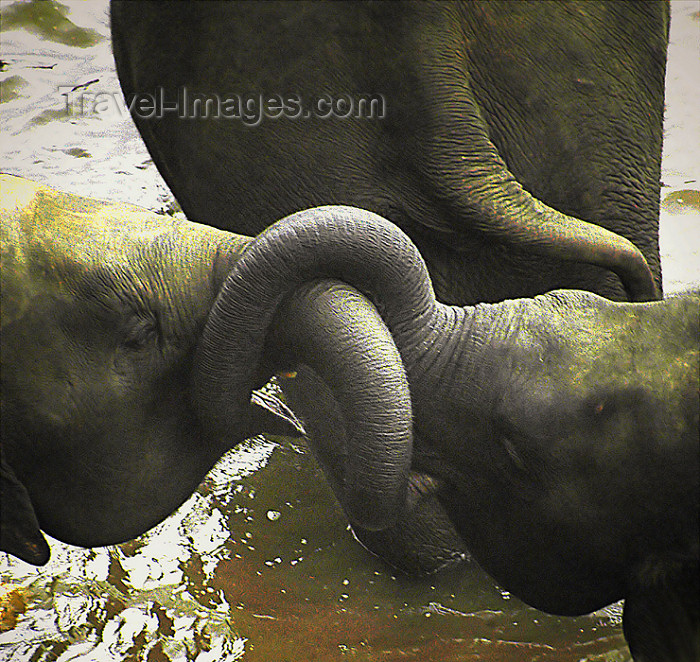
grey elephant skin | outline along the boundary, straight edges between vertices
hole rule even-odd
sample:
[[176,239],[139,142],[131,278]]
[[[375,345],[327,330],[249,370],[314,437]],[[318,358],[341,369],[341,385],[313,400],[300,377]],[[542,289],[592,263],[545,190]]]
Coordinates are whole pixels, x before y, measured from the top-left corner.
[[[3,280],[2,359],[2,548],[30,562],[43,563],[49,555],[40,528],[68,542],[90,546],[134,537],[167,516],[192,492],[209,467],[229,448],[256,431],[299,432],[301,427],[280,403],[251,398],[252,390],[277,370],[307,372],[308,382],[286,379],[327,477],[359,536],[372,546],[392,548],[402,526],[433,542],[465,548],[505,588],[539,609],[562,614],[582,614],[624,597],[624,634],[636,660],[695,660],[698,652],[698,355],[700,295],[694,294],[643,304],[615,303],[591,293],[561,290],[537,297],[461,308],[437,303],[424,263],[410,240],[391,223],[369,212],[347,207],[326,207],[300,212],[272,226],[254,240],[130,207],[65,195],[17,178],[2,178]],[[323,402],[304,394],[307,382],[323,388]],[[331,435],[315,434],[331,424],[337,427]]]
[[668,9],[666,2],[201,2],[111,2],[113,47],[120,81],[138,128],[156,164],[189,219],[252,236],[276,220],[301,209],[328,204],[346,204],[374,211],[398,225],[413,239],[426,260],[439,300],[463,305],[539,294],[557,288],[587,289],[612,298],[652,299],[661,287],[658,241],[658,216]]
[[[332,374],[320,375],[302,364],[302,377],[282,385],[294,409],[315,413],[304,421],[313,448],[358,537],[372,550],[398,561],[446,562],[466,549],[502,586],[535,607],[558,614],[584,614],[624,597],[624,632],[635,660],[691,662],[700,654],[700,607],[698,599],[700,460],[698,385],[700,333],[700,297],[697,293],[644,304],[617,303],[585,291],[560,290],[536,297],[461,308],[437,303],[424,262],[413,244],[393,225],[371,213],[349,207],[324,207],[294,214],[259,235],[236,265],[220,300],[262,316],[267,297],[290,280],[333,276],[353,285],[377,307],[400,352],[410,389],[413,435],[406,503],[397,525],[370,531],[357,522],[362,510],[347,492],[355,479],[363,479],[369,456],[358,462],[350,442],[353,427],[333,393],[339,391]],[[297,353],[312,334],[318,343],[309,356],[347,336],[346,323],[332,324],[322,315],[316,320],[307,315],[277,351]],[[216,332],[219,409],[228,400],[226,328]],[[379,503],[396,501],[395,493],[385,492]],[[332,247],[316,239],[332,237]]]
[[[665,67],[669,17],[667,2],[526,2],[258,3],[220,2],[196,4],[112,2],[112,32],[117,69],[127,102],[156,165],[190,219],[251,235],[288,213],[318,204],[348,204],[377,212],[402,228],[421,249],[440,301],[465,304],[536,295],[562,286],[588,290],[613,298],[651,299],[659,294],[658,211]],[[437,492],[435,474],[415,470],[409,477],[410,507],[389,531],[369,532],[355,525],[355,533],[366,546],[402,569],[430,571],[464,556],[473,543],[460,540]],[[297,378],[283,385],[287,399],[295,409],[313,404],[326,415],[305,421],[308,437],[332,482],[343,464],[346,441],[341,417],[322,379],[303,367]],[[381,100],[382,117],[318,116],[312,104],[319,99]],[[652,634],[678,610],[647,609]],[[181,103],[177,111],[157,112],[158,95],[176,106],[187,90],[191,104]],[[220,103],[229,98],[239,102],[239,115],[223,117]],[[578,323],[578,307],[561,307],[562,325]],[[673,650],[646,657],[633,645],[636,659],[681,659]],[[685,611],[695,623],[698,603],[687,597]],[[413,460],[414,469],[430,455],[423,444]],[[571,414],[562,397],[560,418]],[[683,570],[670,584],[685,585]],[[198,119],[193,118],[195,97],[200,105]],[[489,419],[489,408],[474,420]],[[696,494],[692,479],[685,494]],[[698,584],[694,569],[688,587]]]
[[[192,223],[177,221],[130,206],[111,204],[63,194],[13,176],[1,175],[2,206],[2,548],[30,563],[45,563],[50,553],[39,528],[68,543],[86,546],[111,544],[138,536],[172,513],[193,491],[217,459],[240,440],[261,432],[301,434],[300,423],[278,399],[252,389],[267,382],[275,369],[274,351],[270,347],[262,359],[263,340],[269,335],[271,347],[285,342],[284,331],[275,336],[271,309],[266,318],[226,309],[217,313],[238,318],[240,341],[228,352],[228,369],[234,354],[242,361],[234,369],[242,386],[221,411],[206,401],[217,387],[206,364],[211,349],[199,342],[226,276],[251,239]],[[343,385],[381,378],[373,392],[376,402],[362,403],[351,395],[336,394],[349,415],[356,406],[365,410],[356,419],[372,423],[356,427],[355,441],[368,433],[378,446],[372,452],[358,447],[358,456],[375,457],[373,469],[388,480],[378,483],[373,476],[368,494],[357,479],[345,497],[365,504],[398,489],[383,464],[396,461],[395,477],[403,492],[410,451],[410,404],[404,370],[395,345],[374,309],[358,297],[346,302],[340,294],[351,335],[324,350],[320,367],[313,354],[305,359],[323,374],[329,369]],[[374,518],[396,519],[397,502],[390,513],[374,508],[370,517],[356,516],[357,524],[375,528]],[[314,292],[303,296],[315,319],[325,311]],[[353,346],[344,363],[349,372],[338,364],[339,353]],[[385,450],[392,442],[401,456],[398,460]],[[233,372],[225,374],[230,388]]]

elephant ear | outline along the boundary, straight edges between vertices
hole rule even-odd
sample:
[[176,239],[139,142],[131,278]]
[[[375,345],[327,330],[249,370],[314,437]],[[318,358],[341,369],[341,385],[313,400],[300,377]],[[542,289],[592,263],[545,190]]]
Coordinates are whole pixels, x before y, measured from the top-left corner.
[[21,483],[2,456],[0,471],[0,550],[7,552],[30,564],[37,565],[44,565],[49,560],[50,554],[49,546],[40,530],[37,518],[31,501],[25,486]]
[[623,630],[631,652],[635,660],[672,660],[676,662],[696,662],[700,657],[700,573],[697,560],[687,560],[651,581],[640,573],[632,579],[630,588],[625,598],[623,617]]

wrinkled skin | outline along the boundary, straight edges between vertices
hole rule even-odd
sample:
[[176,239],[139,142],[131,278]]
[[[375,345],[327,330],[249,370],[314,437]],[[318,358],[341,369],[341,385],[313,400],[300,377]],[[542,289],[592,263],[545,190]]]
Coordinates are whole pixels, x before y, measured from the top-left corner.
[[[306,380],[289,379],[284,388],[309,430],[316,455],[359,538],[374,551],[394,553],[401,537],[417,550],[417,562],[446,562],[468,551],[505,588],[536,607],[557,613],[578,615],[625,597],[624,631],[637,661],[696,660],[700,622],[698,603],[698,385],[699,295],[643,304],[616,303],[582,291],[558,291],[534,298],[460,308],[437,303],[423,260],[409,239],[387,220],[348,206],[311,209],[278,222],[252,241],[192,223],[173,221],[130,207],[95,202],[5,176],[3,184],[2,491],[36,516],[3,524],[1,548],[38,564],[46,553],[36,546],[37,526],[69,542],[92,546],[136,536],[168,515],[189,495],[215,460],[239,440],[259,430],[288,431],[295,420],[280,407],[251,406],[251,391],[277,369],[298,368]],[[331,423],[337,428],[327,440],[315,433]],[[323,388],[323,399],[305,392],[309,384]],[[298,324],[282,324],[292,314]]]
[[[426,260],[439,300],[463,305],[539,294],[557,288],[587,289],[618,300],[627,297],[640,301],[654,298],[661,285],[658,245],[658,214],[668,7],[665,2],[387,2],[302,3],[240,2],[112,2],[112,33],[117,71],[128,103],[147,93],[175,105],[179,91],[219,98],[252,97],[252,107],[237,118],[181,119],[173,109],[155,117],[136,112],[133,117],[157,166],[189,219],[253,236],[282,216],[317,205],[344,204],[371,210],[393,221],[413,239]],[[261,98],[298,95],[305,111],[318,99],[359,99],[362,94],[384,97],[385,118],[296,116],[298,103],[285,112],[269,103],[261,120]]]
[[[444,478],[437,496],[472,555],[502,585],[532,605],[551,613],[584,613],[625,597],[625,633],[636,660],[695,660],[700,652],[700,609],[698,604],[699,516],[698,366],[700,296],[686,297],[648,305],[613,305],[584,293],[556,292],[532,300],[509,302],[495,309],[480,305],[460,322],[462,333],[490,338],[476,352],[472,342],[466,356],[437,359],[428,377],[411,376],[417,434],[439,452],[439,459],[427,458],[425,471]],[[651,654],[646,638],[660,632],[661,645]],[[488,390],[464,389],[464,384],[489,384]]]
[[[241,440],[262,432],[298,435],[302,429],[293,414],[272,395],[251,391],[266,382],[275,370],[274,352],[268,350],[263,367],[259,348],[244,346],[228,376],[238,374],[239,386],[219,413],[223,421],[207,415],[206,390],[195,398],[193,383],[202,380],[197,348],[218,292],[249,239],[196,224],[178,221],[129,206],[111,204],[60,193],[4,174],[0,176],[2,235],[2,524],[0,548],[34,564],[46,563],[50,554],[39,528],[68,543],[86,546],[110,544],[134,538],[164,519],[188,498],[221,455]],[[384,445],[396,439],[402,455],[396,477],[402,496],[410,453],[410,404],[404,369],[392,340],[373,307],[364,301],[344,307],[352,342],[335,341],[324,353],[320,367],[311,356],[305,360],[321,373],[331,369],[343,383],[362,383],[379,374],[384,382],[372,391],[377,403],[358,403],[341,389],[337,394],[349,416],[374,421],[373,429],[357,429],[358,454],[378,457],[377,472],[384,474]],[[358,480],[352,493],[369,504],[395,488],[373,479],[367,494]],[[241,320],[245,342],[254,333],[267,333],[262,317]],[[305,308],[314,308],[314,297],[290,298],[293,314],[303,321]],[[397,415],[378,425],[375,408],[393,410]],[[374,452],[362,447],[363,434],[377,437]],[[376,521],[359,515],[355,524],[374,528]],[[394,520],[399,501],[385,517]]]
[[[297,213],[258,236],[232,272],[243,286],[226,291],[227,306],[257,300],[272,284],[275,263],[305,265],[303,269],[351,282],[378,307],[399,349],[411,389],[414,443],[406,506],[396,527],[372,533],[354,525],[355,534],[372,550],[402,567],[432,569],[470,554],[504,587],[536,608],[567,615],[586,613],[625,598],[624,631],[636,660],[693,662],[700,651],[700,608],[698,601],[700,458],[698,407],[700,295],[692,294],[646,304],[615,303],[588,292],[559,290],[539,297],[459,308],[436,303],[422,259],[407,239],[372,214],[339,206]],[[346,445],[342,408],[328,387],[327,379],[306,368],[299,378],[282,383],[292,407],[316,413],[307,426],[309,439],[340,502],[350,512],[344,491],[356,472],[346,469],[353,458]],[[311,328],[327,334],[327,345],[339,333],[312,311],[297,331],[303,339]],[[335,236],[333,249],[312,242],[312,237]],[[290,352],[303,341],[290,337]]]
[[[458,324],[484,340],[465,344],[467,355],[454,357],[455,339],[437,341],[438,359],[428,359],[430,376],[409,374],[415,418],[414,451],[407,509],[395,528],[373,533],[354,526],[355,534],[368,549],[407,572],[431,572],[471,556],[505,588],[530,604],[549,612],[573,615],[625,598],[624,630],[635,660],[694,662],[700,651],[700,616],[698,570],[698,369],[700,295],[689,295],[638,308],[616,307],[587,293],[560,291],[534,299],[479,306]],[[327,412],[305,426],[310,439],[324,439],[324,447],[315,449],[330,480],[341,480],[344,430],[333,399],[324,384],[307,367],[303,387],[296,379],[282,382],[288,403],[301,412],[312,405]]]
[[[533,295],[564,286],[587,289],[612,298],[653,299],[655,295],[644,259],[620,237],[632,240],[645,258],[659,292],[658,205],[668,7],[666,3],[485,3],[209,3],[205,6],[112,2],[115,59],[127,102],[137,93],[162,91],[173,101],[180,87],[209,95],[299,93],[303,101],[373,92],[385,96],[386,119],[275,119],[179,120],[173,111],[158,119],[135,116],[136,123],[161,173],[190,217],[220,227],[255,233],[287,213],[317,204],[344,203],[376,211],[404,229],[421,249],[440,300],[462,304]],[[502,482],[510,476],[527,492],[528,466],[512,444],[499,441],[500,419],[492,422],[493,402],[461,401],[466,386],[446,381],[448,416],[439,426],[417,427],[407,505],[397,526],[373,533],[353,526],[365,545],[399,567],[430,571],[464,556],[473,546],[467,498],[475,498],[476,522],[489,527],[490,509],[484,516],[483,494],[457,489],[474,470]],[[697,550],[684,548],[677,572],[654,560],[644,530],[637,557],[614,563],[608,578],[593,577],[591,589],[581,590],[582,572],[569,578],[566,560],[550,574],[538,548],[525,543],[522,579],[508,576],[519,563],[502,550],[476,556],[504,585],[544,608],[567,613],[584,610],[614,594],[627,596],[625,626],[636,660],[695,659],[697,655],[668,648],[676,633],[686,643],[697,634]],[[314,405],[326,414],[305,422],[310,442],[344,505],[346,442],[342,413],[322,378],[304,366],[283,388],[295,411]],[[539,431],[546,421],[578,421],[579,433],[586,417],[571,415],[585,395],[524,394],[494,378],[519,424]],[[576,493],[584,509],[613,508],[604,523],[626,518],[631,507],[650,496],[631,478],[618,484],[627,506],[592,481],[600,457],[580,473],[588,488]],[[528,532],[529,519],[516,509],[511,523],[495,518],[489,535],[512,543],[513,528]],[[658,528],[664,534],[679,520],[684,531],[696,531],[686,497]],[[477,470],[463,457],[473,435],[488,449]],[[674,400],[669,409],[697,435],[692,395],[689,411]],[[681,492],[697,494],[697,463],[691,452]],[[562,305],[562,330],[578,322],[578,305]],[[572,526],[604,541],[606,535],[586,528],[571,500]],[[612,408],[635,420],[635,399],[631,396]],[[435,406],[437,390],[428,390],[415,419]],[[664,567],[658,587],[640,567]],[[474,429],[450,418],[456,412],[480,422]],[[674,502],[662,479],[658,503]],[[611,229],[619,236],[600,232],[577,218]],[[601,361],[595,371],[607,377],[613,368]],[[421,374],[411,386],[435,383]],[[687,450],[689,437],[681,433],[676,443]],[[569,581],[577,586],[576,596],[565,597]],[[662,309],[674,318],[678,301]],[[573,558],[580,545],[566,537]],[[658,476],[676,471],[659,463]],[[450,376],[457,371],[451,365],[440,368]],[[540,463],[552,472],[546,452]],[[540,527],[554,526],[541,514]],[[643,460],[631,458],[641,474]],[[593,568],[601,561],[591,549]]]

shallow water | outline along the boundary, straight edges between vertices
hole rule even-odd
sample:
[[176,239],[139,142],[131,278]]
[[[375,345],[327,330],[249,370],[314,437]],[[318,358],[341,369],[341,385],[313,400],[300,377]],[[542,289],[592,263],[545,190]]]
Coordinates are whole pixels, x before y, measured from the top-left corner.
[[[578,619],[551,617],[528,607],[498,588],[473,563],[421,581],[395,576],[356,543],[307,449],[282,440],[255,438],[222,459],[193,496],[174,515],[140,539],[118,546],[85,550],[51,540],[52,560],[38,569],[0,553],[0,660],[13,662],[171,660],[277,662],[303,660],[441,661],[497,660],[505,662],[621,662],[630,658],[620,628],[620,605]],[[2,3],[2,49],[0,170],[21,175],[65,191],[172,211],[174,205],[123,106],[110,50],[106,1],[64,3]],[[697,81],[700,2],[673,2],[663,179],[662,248],[665,292],[700,284],[700,217],[697,146],[700,142]]]

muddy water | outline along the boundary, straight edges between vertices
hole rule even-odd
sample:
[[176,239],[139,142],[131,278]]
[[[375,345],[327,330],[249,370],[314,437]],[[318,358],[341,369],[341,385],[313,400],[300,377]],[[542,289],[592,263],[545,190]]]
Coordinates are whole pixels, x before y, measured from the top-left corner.
[[[494,585],[473,563],[421,582],[394,575],[357,545],[307,450],[284,440],[257,438],[223,458],[195,493],[172,517],[139,539],[120,546],[83,550],[51,540],[52,558],[47,567],[35,568],[0,553],[0,661],[162,662],[168,660],[281,662],[286,661],[496,660],[506,662],[621,662],[630,658],[620,628],[620,605],[577,619],[551,617],[526,606]],[[73,1],[60,5],[49,2],[2,3],[2,41],[0,170],[25,176],[65,191],[172,211],[173,204],[121,103],[110,50],[106,1]],[[700,2],[674,2],[668,83],[662,226],[663,277],[667,293],[700,283],[700,224],[698,143],[698,39]]]

